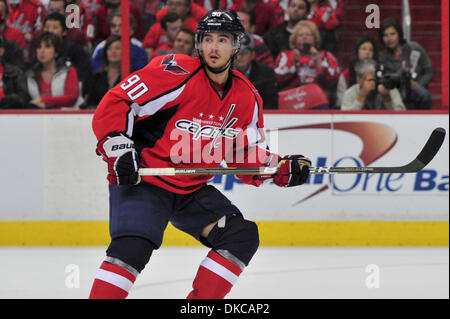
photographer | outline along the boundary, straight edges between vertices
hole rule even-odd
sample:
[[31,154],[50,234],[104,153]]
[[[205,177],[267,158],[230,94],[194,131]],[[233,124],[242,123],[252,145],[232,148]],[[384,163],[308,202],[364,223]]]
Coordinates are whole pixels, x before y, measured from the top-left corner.
[[428,85],[432,81],[434,73],[431,61],[426,51],[417,43],[412,41],[408,43],[404,40],[401,26],[397,20],[393,18],[386,18],[382,24],[379,33],[379,39],[386,49],[379,57],[379,63],[383,69],[383,75],[389,74],[393,77],[400,77],[397,87],[399,87],[403,98],[409,109],[431,109],[432,105],[432,98],[430,93],[427,89]]
[[372,59],[364,59],[356,63],[355,68],[357,84],[353,85],[345,92],[342,103],[341,110],[406,110],[399,92],[397,88],[388,89],[376,79],[376,62]]

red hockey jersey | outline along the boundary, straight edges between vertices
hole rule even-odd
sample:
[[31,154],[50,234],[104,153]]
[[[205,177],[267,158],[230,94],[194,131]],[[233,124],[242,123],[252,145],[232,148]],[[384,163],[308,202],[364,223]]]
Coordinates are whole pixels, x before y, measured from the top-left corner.
[[[110,134],[120,132],[125,134],[132,139],[141,158],[140,167],[219,167],[223,159],[231,166],[263,166],[271,157],[267,147],[264,143],[262,101],[255,87],[238,71],[232,70],[222,93],[218,92],[216,88],[208,77],[199,59],[181,55],[169,54],[155,58],[144,68],[132,74],[106,94],[96,109],[93,120],[93,130],[99,141]],[[179,194],[190,193],[202,187],[213,176],[144,176],[145,181]],[[259,186],[261,181],[248,176],[237,176],[246,183]]]
[[275,76],[280,89],[281,90],[294,88],[304,84],[315,83],[324,88],[334,88],[337,84],[340,72],[338,61],[330,52],[322,51],[318,51],[322,62],[319,74],[316,65],[310,56],[302,56],[297,60],[294,59],[294,50],[283,50],[276,59]]
[[39,0],[22,0],[18,6],[14,6],[8,5],[9,11],[9,17],[7,23],[8,27],[12,28],[17,29],[24,33],[36,34],[42,31],[44,21],[46,16],[46,12],[45,8]]

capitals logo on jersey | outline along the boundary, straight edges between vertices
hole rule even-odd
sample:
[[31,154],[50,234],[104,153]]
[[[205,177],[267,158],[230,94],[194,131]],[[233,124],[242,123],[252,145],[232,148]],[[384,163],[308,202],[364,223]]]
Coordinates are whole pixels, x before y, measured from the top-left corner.
[[161,66],[165,65],[164,71],[167,71],[173,74],[178,75],[189,74],[190,72],[186,70],[179,66],[175,60],[175,55],[171,54],[164,57],[161,63]]

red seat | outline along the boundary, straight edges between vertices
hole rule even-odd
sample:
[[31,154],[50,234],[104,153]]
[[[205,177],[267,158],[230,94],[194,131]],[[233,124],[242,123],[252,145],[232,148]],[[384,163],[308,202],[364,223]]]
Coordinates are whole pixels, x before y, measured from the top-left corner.
[[299,87],[282,91],[279,92],[279,109],[289,110],[312,109],[323,109],[328,108],[329,104],[328,98],[322,89],[315,83],[304,85]]

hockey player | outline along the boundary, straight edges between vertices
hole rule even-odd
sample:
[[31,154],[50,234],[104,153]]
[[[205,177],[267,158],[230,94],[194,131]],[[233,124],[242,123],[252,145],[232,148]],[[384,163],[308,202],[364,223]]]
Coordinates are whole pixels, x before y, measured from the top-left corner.
[[200,265],[188,298],[224,298],[254,255],[259,245],[258,229],[255,223],[244,218],[239,209],[214,187],[205,183],[213,176],[146,176],[141,179],[138,173],[138,167],[218,167],[223,159],[231,166],[252,166],[279,165],[276,176],[237,176],[246,183],[258,186],[266,179],[272,178],[276,186],[287,187],[303,184],[308,177],[310,161],[301,155],[281,156],[270,153],[264,142],[262,107],[262,100],[253,85],[240,73],[230,68],[238,51],[244,30],[234,11],[212,10],[199,21],[196,36],[196,46],[199,57],[171,54],[154,58],[145,68],[134,73],[106,94],[96,110],[93,120],[93,130],[98,139],[97,152],[107,162],[110,199],[110,228],[111,242],[92,286],[90,298],[125,298],[136,279],[150,259],[152,252],[160,247],[165,229],[169,221],[177,228],[189,234],[211,249]]

